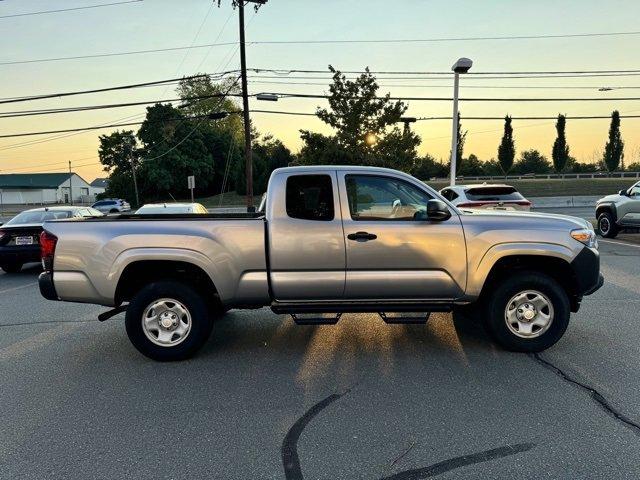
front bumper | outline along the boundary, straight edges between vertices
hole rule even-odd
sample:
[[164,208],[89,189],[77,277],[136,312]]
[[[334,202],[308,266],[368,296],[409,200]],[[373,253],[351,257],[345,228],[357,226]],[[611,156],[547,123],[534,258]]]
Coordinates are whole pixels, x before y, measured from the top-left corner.
[[604,278],[600,271],[600,265],[599,252],[595,248],[584,247],[571,263],[573,269],[575,274],[577,289],[576,293],[580,296],[592,294],[600,288],[604,282]]
[[53,274],[50,272],[42,272],[39,276],[38,281],[40,292],[43,297],[49,300],[59,300],[53,281]]

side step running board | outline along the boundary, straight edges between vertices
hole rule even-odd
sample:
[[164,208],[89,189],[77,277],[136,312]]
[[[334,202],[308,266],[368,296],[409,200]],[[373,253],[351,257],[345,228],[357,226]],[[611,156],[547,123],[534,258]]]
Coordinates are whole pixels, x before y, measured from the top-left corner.
[[426,324],[430,317],[431,312],[412,312],[408,312],[404,315],[396,313],[391,315],[387,312],[379,312],[379,315],[385,323],[390,324]]
[[376,302],[348,301],[332,302],[328,301],[312,302],[272,302],[271,309],[274,313],[279,314],[344,313],[368,313],[391,312],[448,312],[452,310],[453,300],[428,303],[422,303],[414,301],[406,301],[388,302],[380,301]]
[[342,315],[342,313],[338,313],[334,315],[330,316],[323,316],[319,315],[311,316],[299,316],[305,314],[300,314],[290,313],[291,316],[294,322],[298,325],[334,325],[338,322]]

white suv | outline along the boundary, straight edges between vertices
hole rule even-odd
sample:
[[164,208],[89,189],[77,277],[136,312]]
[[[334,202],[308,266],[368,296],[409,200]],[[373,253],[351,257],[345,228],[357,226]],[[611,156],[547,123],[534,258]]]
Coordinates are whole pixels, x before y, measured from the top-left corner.
[[91,207],[105,214],[114,213],[122,213],[129,212],[131,209],[130,204],[124,200],[120,199],[104,199],[106,200],[101,200],[93,204]]
[[488,184],[467,185],[457,185],[444,188],[440,191],[441,195],[457,207],[464,208],[507,210],[521,210],[528,211],[531,207],[531,202],[527,200],[512,186],[501,184]]

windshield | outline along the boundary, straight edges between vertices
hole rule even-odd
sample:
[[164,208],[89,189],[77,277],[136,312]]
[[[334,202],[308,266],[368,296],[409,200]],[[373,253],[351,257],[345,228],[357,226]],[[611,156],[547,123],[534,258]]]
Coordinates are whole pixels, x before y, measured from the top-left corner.
[[41,211],[27,211],[19,214],[7,222],[6,225],[29,224],[38,224],[43,223],[48,220],[63,219],[72,217],[72,211],[62,210],[51,210],[47,211],[43,210]]

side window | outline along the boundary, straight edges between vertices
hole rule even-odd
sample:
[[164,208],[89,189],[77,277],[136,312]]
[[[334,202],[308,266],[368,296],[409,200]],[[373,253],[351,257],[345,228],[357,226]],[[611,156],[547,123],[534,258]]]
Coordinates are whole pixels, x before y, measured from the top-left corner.
[[630,189],[629,194],[631,196],[636,197],[640,197],[640,183],[635,185]]
[[286,187],[286,210],[289,217],[299,219],[321,221],[329,221],[334,219],[334,203],[332,181],[330,175],[297,175],[288,177]]
[[433,197],[407,182],[390,177],[363,175],[347,175],[346,180],[348,201],[352,219],[357,220],[413,220],[417,212],[426,210],[427,202]]
[[454,190],[448,189],[446,189],[442,191],[442,196],[448,200],[451,201],[456,200],[454,199],[458,198],[458,195]]

